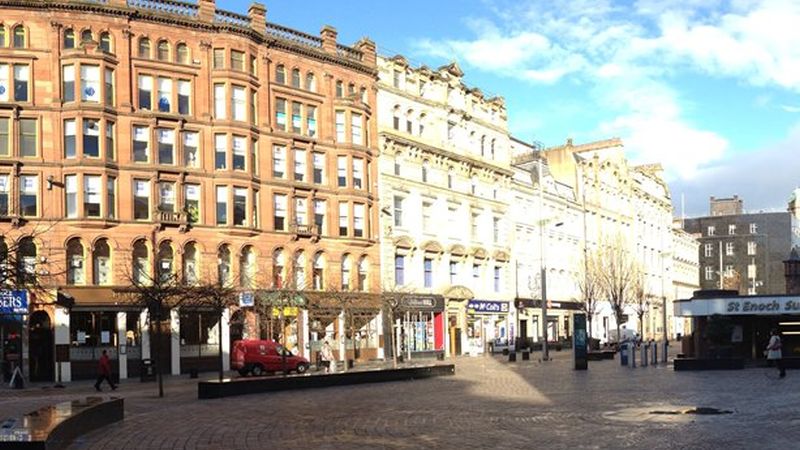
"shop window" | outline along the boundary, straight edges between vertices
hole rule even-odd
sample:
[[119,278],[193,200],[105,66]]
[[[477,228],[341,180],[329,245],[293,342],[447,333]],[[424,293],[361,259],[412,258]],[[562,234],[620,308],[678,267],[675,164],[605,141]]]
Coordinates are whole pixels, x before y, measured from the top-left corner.
[[93,285],[108,285],[112,284],[112,280],[111,276],[112,272],[111,261],[110,248],[106,239],[100,239],[95,243],[92,256],[94,268],[93,279]]
[[66,250],[67,252],[67,284],[72,285],[82,285],[85,281],[85,265],[84,248],[79,239],[77,238],[72,238],[67,244]]
[[[70,343],[73,349],[88,349],[92,347],[98,348],[100,347],[111,348],[117,346],[117,311],[72,311],[70,314]],[[100,352],[99,350],[89,352],[71,351],[71,359],[96,361]]]
[[220,318],[218,314],[212,311],[199,311],[187,309],[181,309],[180,314],[180,354],[182,358],[193,357],[216,356],[219,350],[219,334]]

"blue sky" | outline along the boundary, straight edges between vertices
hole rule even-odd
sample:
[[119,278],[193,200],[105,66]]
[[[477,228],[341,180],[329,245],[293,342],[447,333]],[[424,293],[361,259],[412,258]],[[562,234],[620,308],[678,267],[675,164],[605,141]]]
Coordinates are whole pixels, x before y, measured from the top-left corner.
[[[325,23],[337,27],[341,43],[349,44],[366,35],[375,41],[382,55],[404,54],[412,63],[437,66],[457,59],[466,73],[466,81],[487,93],[505,96],[509,112],[509,127],[516,137],[555,146],[571,136],[577,143],[615,136],[623,137],[628,158],[637,163],[659,162],[664,166],[677,210],[684,195],[687,215],[705,214],[709,196],[740,195],[749,211],[783,210],[793,189],[800,185],[800,158],[794,158],[800,139],[800,2],[788,0],[629,0],[461,0],[457,1],[307,0],[300,9],[296,0],[266,1],[268,20],[316,34]],[[249,2],[217,0],[220,7],[245,13]]]

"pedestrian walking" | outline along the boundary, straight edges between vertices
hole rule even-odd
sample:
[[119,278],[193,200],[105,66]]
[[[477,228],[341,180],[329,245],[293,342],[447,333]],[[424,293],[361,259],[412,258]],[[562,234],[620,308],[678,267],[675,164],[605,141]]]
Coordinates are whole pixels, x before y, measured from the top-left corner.
[[782,344],[778,329],[772,329],[769,343],[765,351],[768,361],[773,361],[779,371],[780,378],[784,378],[786,374],[784,365],[782,361]]
[[103,380],[106,380],[110,386],[112,390],[116,390],[117,386],[116,386],[111,379],[111,366],[110,359],[107,354],[107,350],[103,350],[102,355],[99,360],[98,365],[98,376],[97,380],[95,384],[95,388],[97,391],[101,391],[100,386]]
[[334,359],[333,351],[327,340],[326,340],[321,350],[320,355],[321,361],[326,373],[334,372],[334,370],[331,366]]

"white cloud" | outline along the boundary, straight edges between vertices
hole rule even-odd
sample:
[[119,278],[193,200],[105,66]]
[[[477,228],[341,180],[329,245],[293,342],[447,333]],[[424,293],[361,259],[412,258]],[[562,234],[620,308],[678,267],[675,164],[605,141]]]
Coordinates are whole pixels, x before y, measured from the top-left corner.
[[781,105],[780,108],[787,112],[794,113],[800,113],[800,108],[799,106],[785,105]]

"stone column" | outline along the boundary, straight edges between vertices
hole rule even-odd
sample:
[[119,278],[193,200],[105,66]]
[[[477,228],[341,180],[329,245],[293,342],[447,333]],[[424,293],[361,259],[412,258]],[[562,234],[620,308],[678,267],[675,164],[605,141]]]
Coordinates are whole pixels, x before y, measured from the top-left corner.
[[223,360],[223,370],[226,371],[230,370],[230,310],[226,307],[222,314],[220,326],[222,327],[222,340],[219,344],[222,346]]
[[180,375],[180,321],[178,308],[174,308],[170,310],[170,319],[171,343],[170,347],[171,363],[171,371],[172,375]]
[[378,331],[377,346],[377,358],[382,360],[385,359],[384,336],[384,316],[382,308],[377,317],[373,321],[376,325]]
[[[120,380],[128,378],[127,355],[127,348],[126,331],[127,325],[126,321],[127,317],[127,312],[118,312],[117,315],[118,343],[117,350],[118,348],[119,376]],[[120,350],[125,347],[125,355]]]
[[146,310],[142,310],[139,317],[139,322],[141,350],[141,358],[142,360],[151,358],[150,337],[148,321],[148,315]]
[[346,361],[345,355],[346,349],[346,335],[344,313],[340,312],[337,319],[338,323],[339,337],[339,361]]
[[[70,345],[70,317],[68,309],[57,307],[54,310],[54,341],[55,345]],[[56,363],[56,381],[58,381],[59,367],[60,365],[61,377],[61,382],[67,382],[71,381],[71,363],[67,362],[63,362],[61,363]]]
[[298,341],[298,345],[300,349],[300,354],[305,358],[310,360],[309,330],[308,310],[302,309],[300,315],[300,329],[301,327],[300,335]]

